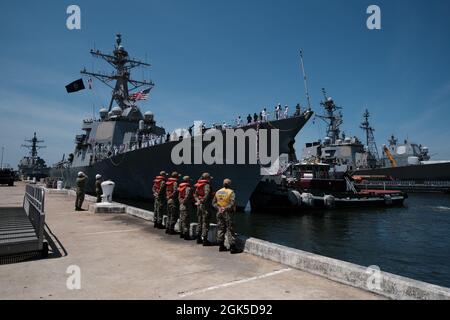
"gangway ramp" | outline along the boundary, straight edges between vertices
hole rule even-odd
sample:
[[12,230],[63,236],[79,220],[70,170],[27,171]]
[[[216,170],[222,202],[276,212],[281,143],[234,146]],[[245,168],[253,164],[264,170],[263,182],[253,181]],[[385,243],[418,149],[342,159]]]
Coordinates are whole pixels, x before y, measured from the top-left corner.
[[44,240],[44,229],[45,223],[44,202],[45,194],[43,188],[33,185],[27,185],[22,207],[0,207],[0,259],[5,261],[5,257],[10,257],[16,255],[34,255],[39,254],[45,257],[48,253],[48,247]]

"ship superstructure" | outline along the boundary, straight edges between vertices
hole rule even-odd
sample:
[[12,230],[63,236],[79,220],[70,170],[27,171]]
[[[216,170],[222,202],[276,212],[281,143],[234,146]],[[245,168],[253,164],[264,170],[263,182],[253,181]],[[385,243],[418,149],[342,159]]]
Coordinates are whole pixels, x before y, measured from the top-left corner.
[[340,127],[343,123],[342,108],[336,106],[332,98],[328,97],[323,89],[325,101],[321,103],[325,111],[325,115],[315,115],[320,119],[324,120],[327,124],[326,137],[322,140],[306,144],[302,151],[301,161],[314,162],[323,162],[331,165],[331,172],[337,175],[345,173],[360,175],[370,175],[385,176],[389,179],[404,180],[420,182],[427,181],[450,181],[450,161],[430,161],[429,149],[408,139],[401,142],[392,134],[387,145],[382,146],[381,157],[377,147],[374,135],[375,130],[369,122],[370,115],[369,110],[365,110],[360,128],[365,132],[365,144],[356,137],[348,136],[341,132]]
[[33,137],[24,141],[28,144],[23,144],[22,147],[29,150],[29,155],[22,158],[18,164],[19,174],[24,178],[35,178],[39,179],[48,176],[49,170],[44,160],[38,156],[38,150],[47,147],[41,144],[46,141],[38,139],[35,131]]
[[[337,106],[332,98],[327,95],[326,91],[322,89],[324,100],[320,103],[326,113],[322,115],[316,115],[315,117],[325,122],[327,126],[326,135],[324,139],[306,144],[302,151],[301,157],[302,161],[311,162],[322,162],[330,165],[335,174],[339,174],[361,168],[376,167],[376,158],[360,140],[355,136],[347,136],[341,129],[343,121],[342,107]],[[369,126],[369,130],[373,130],[368,124],[368,117],[363,124]]]

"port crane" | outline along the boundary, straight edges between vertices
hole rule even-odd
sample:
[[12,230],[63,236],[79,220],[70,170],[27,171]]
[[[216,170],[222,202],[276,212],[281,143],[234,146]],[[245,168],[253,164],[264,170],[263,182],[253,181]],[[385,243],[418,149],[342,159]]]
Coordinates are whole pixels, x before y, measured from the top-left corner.
[[392,167],[397,167],[397,163],[390,151],[388,147],[385,145],[383,145],[383,150],[385,154],[389,160],[391,164]]

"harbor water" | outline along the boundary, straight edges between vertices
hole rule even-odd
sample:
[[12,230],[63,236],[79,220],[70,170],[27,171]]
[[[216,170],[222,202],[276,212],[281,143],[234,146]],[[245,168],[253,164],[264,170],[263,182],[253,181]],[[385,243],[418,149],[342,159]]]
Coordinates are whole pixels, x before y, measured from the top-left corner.
[[[383,271],[450,288],[450,194],[419,194],[410,193],[403,207],[377,209],[373,208],[356,209],[299,211],[294,213],[273,212],[245,213],[241,212],[236,214],[236,229],[238,233],[258,238],[290,247],[365,266],[377,266]],[[130,204],[150,210],[150,205],[144,202],[134,202]]]

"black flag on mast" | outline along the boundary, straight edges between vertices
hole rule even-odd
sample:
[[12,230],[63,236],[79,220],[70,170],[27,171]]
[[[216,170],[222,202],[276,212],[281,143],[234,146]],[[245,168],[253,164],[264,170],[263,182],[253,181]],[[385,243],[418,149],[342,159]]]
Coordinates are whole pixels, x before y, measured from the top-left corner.
[[65,86],[67,93],[70,93],[79,91],[85,89],[84,83],[82,79],[82,78],[79,79]]

